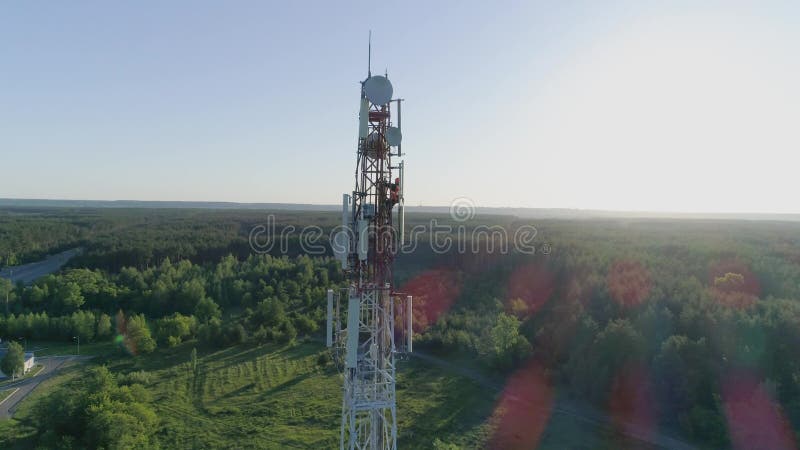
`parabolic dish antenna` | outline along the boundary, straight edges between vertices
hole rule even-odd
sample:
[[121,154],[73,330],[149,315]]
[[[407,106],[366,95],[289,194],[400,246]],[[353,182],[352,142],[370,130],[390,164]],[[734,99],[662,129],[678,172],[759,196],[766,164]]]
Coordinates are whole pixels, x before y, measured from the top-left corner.
[[371,103],[381,106],[390,101],[393,93],[392,85],[386,77],[377,75],[369,77],[364,84],[364,93]]
[[401,130],[396,127],[388,127],[386,131],[386,138],[388,145],[393,146],[397,146],[401,143],[402,137]]

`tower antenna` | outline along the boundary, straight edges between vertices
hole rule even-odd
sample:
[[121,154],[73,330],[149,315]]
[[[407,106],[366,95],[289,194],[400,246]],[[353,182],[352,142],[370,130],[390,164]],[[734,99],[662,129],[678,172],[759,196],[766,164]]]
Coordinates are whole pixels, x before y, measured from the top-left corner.
[[[371,35],[370,31],[368,69],[368,78],[361,83],[358,138],[356,152],[356,177],[354,189],[342,195],[342,226],[334,238],[332,248],[348,281],[348,287],[327,290],[326,345],[331,349],[335,363],[343,375],[343,393],[340,429],[340,450],[397,450],[396,362],[413,349],[412,297],[394,290],[394,258],[403,242],[392,231],[399,227],[402,238],[404,223],[404,162],[393,163],[393,158],[401,158],[400,99],[393,99],[393,86],[386,76],[371,76]],[[390,103],[395,101],[398,105],[393,112]],[[397,127],[392,122],[393,114],[397,120]]]
[[371,30],[369,30],[368,47],[368,79],[371,75]]

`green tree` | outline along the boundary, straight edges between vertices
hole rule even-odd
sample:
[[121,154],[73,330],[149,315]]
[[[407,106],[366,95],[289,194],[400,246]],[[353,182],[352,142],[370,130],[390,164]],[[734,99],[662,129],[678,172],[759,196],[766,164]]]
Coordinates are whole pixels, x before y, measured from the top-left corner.
[[455,444],[449,443],[442,441],[438,438],[436,438],[433,442],[433,449],[436,450],[461,450],[459,449],[462,448]]
[[297,336],[297,331],[291,321],[285,320],[279,327],[279,332],[275,334],[277,335],[275,339],[282,343],[286,343],[291,342],[295,340]]
[[519,333],[520,321],[514,316],[503,313],[499,313],[496,320],[495,325],[485,332],[479,346],[479,352],[491,361],[494,366],[500,369],[507,369],[518,363],[526,356],[530,353],[531,347],[526,338]]
[[159,420],[151,408],[147,405],[152,399],[141,385],[119,386],[118,382],[105,366],[89,369],[86,375],[56,390],[35,405],[34,424],[38,431],[37,436],[39,448],[81,448],[124,449],[133,448],[142,449],[157,448],[157,442],[154,435]]
[[198,330],[198,337],[201,342],[206,345],[217,346],[221,346],[222,330],[222,324],[221,320],[214,318],[207,323],[200,326]]
[[186,314],[192,314],[198,303],[206,297],[206,293],[203,280],[198,278],[194,278],[183,283],[178,291],[175,305],[178,312]]
[[144,315],[140,314],[134,314],[127,319],[126,326],[126,339],[132,346],[132,350],[134,354],[139,353],[150,353],[156,348],[156,344],[152,336]]
[[9,305],[13,303],[16,297],[13,284],[10,280],[4,278],[0,278],[0,297],[0,301],[4,303],[3,310],[8,314],[9,312]]
[[62,304],[62,308],[64,312],[76,311],[82,306],[85,300],[81,292],[80,286],[74,282],[67,282],[67,283],[58,288],[57,294],[60,298]]
[[109,338],[112,334],[112,330],[113,332],[110,316],[104,313],[99,316],[97,324],[97,330],[96,334],[98,338],[103,339]]
[[88,311],[77,311],[70,316],[70,320],[72,325],[73,334],[85,342],[92,340],[95,334],[96,327],[94,314]]
[[197,304],[194,310],[194,314],[199,322],[203,324],[208,323],[208,321],[214,318],[221,318],[221,313],[218,305],[210,298],[205,297],[200,300]]
[[298,333],[308,335],[316,332],[318,328],[318,324],[312,319],[308,315],[301,314],[294,319],[294,323]]
[[614,376],[628,364],[641,362],[645,347],[642,337],[627,319],[616,319],[608,323],[604,329],[597,334],[591,345],[584,354],[574,355],[572,373],[574,386],[578,392],[595,401],[600,401],[606,397]]
[[6,354],[0,362],[0,369],[7,375],[12,376],[12,379],[22,373],[24,366],[24,351],[21,345],[13,341],[11,341],[8,346],[8,350]]
[[193,335],[196,328],[196,323],[194,317],[190,316],[185,316],[179,313],[176,313],[172,315],[156,321],[156,333],[159,343],[172,347],[179,344],[185,339]]
[[261,325],[270,326],[277,326],[288,320],[283,304],[278,300],[273,298],[262,301],[257,305],[253,314],[249,321],[252,328],[257,328]]

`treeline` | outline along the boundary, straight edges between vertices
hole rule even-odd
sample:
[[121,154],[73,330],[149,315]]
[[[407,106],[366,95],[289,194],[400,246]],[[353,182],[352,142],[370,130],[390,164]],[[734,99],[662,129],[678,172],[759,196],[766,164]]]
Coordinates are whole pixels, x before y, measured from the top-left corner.
[[243,261],[227,255],[214,264],[195,265],[186,259],[174,264],[167,258],[157,266],[142,270],[131,267],[124,268],[118,273],[85,269],[71,269],[42,278],[29,287],[15,286],[9,304],[10,315],[0,318],[0,336],[15,338],[70,340],[78,335],[84,342],[108,338],[114,333],[126,337],[132,329],[148,335],[143,341],[133,340],[137,352],[152,351],[151,340],[162,346],[174,346],[185,340],[197,338],[205,345],[222,346],[244,342],[249,339],[258,342],[288,342],[299,336],[315,333],[324,319],[324,298],[327,289],[342,281],[342,274],[336,262],[329,258],[250,256]]
[[115,330],[112,324],[112,319],[108,315],[103,313],[97,314],[90,311],[77,311],[70,315],[64,316],[49,316],[47,312],[18,314],[18,315],[0,316],[0,335],[7,340],[19,339],[48,340],[62,340],[69,341],[76,337],[80,338],[84,343],[97,339],[107,339],[111,338]]
[[[417,345],[440,351],[470,353],[494,369],[507,374],[532,361],[545,368],[553,383],[577,397],[636,422],[636,414],[652,417],[653,426],[679,430],[691,440],[716,448],[731,446],[731,437],[745,428],[751,444],[769,448],[771,436],[787,420],[795,436],[800,426],[800,250],[798,242],[790,239],[799,228],[791,224],[730,224],[743,233],[719,232],[719,224],[608,223],[596,221],[591,228],[567,223],[558,228],[544,228],[554,251],[547,255],[506,255],[499,259],[472,255],[453,259],[447,265],[411,278],[403,289],[414,294],[418,338]],[[771,427],[758,431],[730,418],[760,410],[776,411]],[[636,401],[648,405],[644,412],[634,409]]]
[[[279,235],[284,228],[293,226],[299,229],[313,223],[328,231],[338,223],[340,215],[325,212],[277,211],[273,214],[274,221],[267,220],[270,212],[247,210],[173,209],[91,208],[54,208],[0,207],[0,266],[23,264],[41,259],[46,255],[81,246],[85,250],[71,261],[70,266],[116,272],[125,267],[133,267],[141,270],[159,264],[166,258],[176,261],[187,260],[196,264],[213,263],[229,253],[242,260],[254,252],[250,244],[250,235],[255,227],[274,223],[274,232]],[[295,256],[302,254],[297,233],[293,233],[284,244],[285,252],[277,245],[268,252],[276,257],[282,255]],[[325,233],[322,240],[327,241]]]

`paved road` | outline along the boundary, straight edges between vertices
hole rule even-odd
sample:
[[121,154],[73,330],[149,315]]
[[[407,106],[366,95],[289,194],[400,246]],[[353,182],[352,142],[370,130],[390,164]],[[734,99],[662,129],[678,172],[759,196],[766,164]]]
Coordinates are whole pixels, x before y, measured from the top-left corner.
[[[593,425],[605,428],[616,428],[608,416],[602,412],[587,405],[579,404],[558,397],[555,405],[549,410],[554,414],[563,414]],[[503,384],[492,380],[476,370],[459,366],[443,359],[418,351],[414,351],[411,356],[474,381],[478,384],[500,393],[504,388]],[[654,446],[667,449],[686,450],[694,449],[695,447],[677,438],[658,432],[653,433],[648,430],[641,430],[631,424],[627,424],[620,432],[627,436],[647,443]],[[545,407],[541,405],[534,405],[523,399],[515,397],[511,400],[528,403],[527,407]]]
[[54,272],[60,269],[71,258],[79,253],[80,249],[76,248],[52,255],[40,261],[23,265],[4,268],[0,273],[0,277],[8,279],[15,283],[21,281],[26,284],[30,284],[38,278]]
[[0,406],[0,419],[7,419],[11,417],[16,410],[18,404],[34,390],[41,382],[46,380],[56,374],[61,367],[69,361],[86,359],[91,358],[86,356],[52,356],[36,358],[36,362],[45,366],[36,376],[11,383],[3,387],[2,390],[19,388],[19,390],[6,399]]

